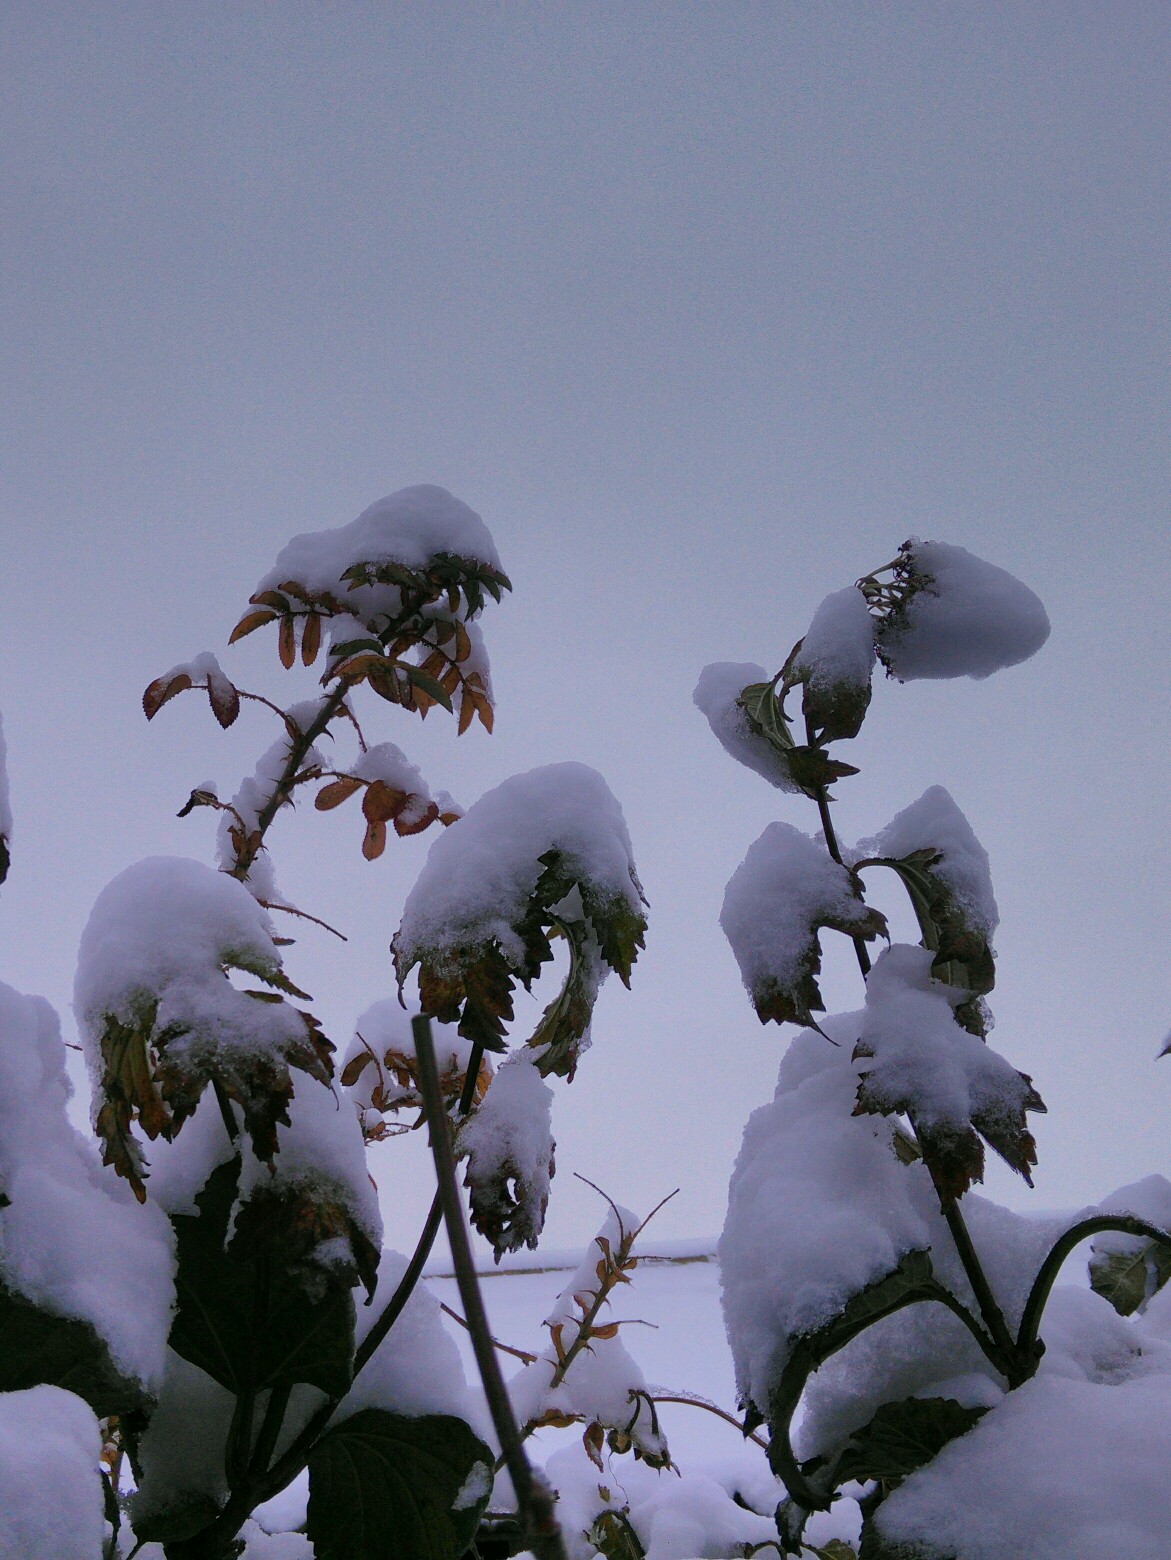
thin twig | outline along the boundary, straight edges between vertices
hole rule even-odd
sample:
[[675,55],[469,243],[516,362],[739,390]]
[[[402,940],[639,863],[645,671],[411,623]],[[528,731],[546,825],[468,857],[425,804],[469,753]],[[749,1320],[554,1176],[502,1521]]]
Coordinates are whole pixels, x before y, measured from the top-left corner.
[[[527,1365],[535,1363],[540,1356],[506,1344],[493,1337],[493,1346],[499,1351],[517,1358]],[[440,1302],[440,1309],[462,1327],[470,1332],[470,1326],[466,1319],[455,1310],[444,1302]]]
[[257,903],[269,910],[278,910],[307,920],[326,930],[344,942],[348,941],[347,936],[325,921],[294,906],[258,898]]
[[430,1138],[440,1196],[461,1300],[467,1317],[472,1344],[496,1434],[516,1493],[519,1517],[526,1545],[539,1560],[568,1560],[556,1517],[553,1498],[544,1481],[536,1478],[526,1456],[497,1359],[477,1279],[457,1183],[449,1120],[443,1101],[428,1016],[419,1016],[411,1021],[420,1083],[430,1128]]
[[744,1432],[741,1420],[709,1401],[700,1397],[681,1394],[665,1393],[656,1390],[652,1390],[647,1394],[655,1404],[670,1403],[696,1407],[712,1413],[742,1433],[746,1439],[751,1440],[763,1450],[767,1450],[768,1443],[754,1431]]

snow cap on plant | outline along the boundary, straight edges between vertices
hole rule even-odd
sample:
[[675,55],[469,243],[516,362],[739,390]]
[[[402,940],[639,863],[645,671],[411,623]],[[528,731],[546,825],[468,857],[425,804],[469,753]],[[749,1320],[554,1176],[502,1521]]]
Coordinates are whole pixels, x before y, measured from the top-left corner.
[[967,676],[980,680],[1035,655],[1049,636],[1050,624],[1043,605],[1034,592],[1011,574],[955,545],[912,538],[900,546],[889,583],[880,583],[877,576],[868,576],[857,583],[879,615],[876,637],[877,653],[890,675],[901,681]]

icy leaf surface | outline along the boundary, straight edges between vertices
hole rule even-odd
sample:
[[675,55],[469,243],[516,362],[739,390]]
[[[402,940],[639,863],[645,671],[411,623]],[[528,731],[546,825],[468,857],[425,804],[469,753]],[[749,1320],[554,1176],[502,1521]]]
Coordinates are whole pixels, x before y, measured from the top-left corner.
[[101,1560],[104,1534],[103,1495],[99,1471],[101,1440],[98,1422],[88,1406],[77,1395],[45,1384],[25,1391],[0,1394],[0,1560]]
[[0,1233],[0,1283],[49,1312],[88,1323],[107,1344],[115,1364],[128,1375],[151,1387],[160,1374],[174,1293],[172,1242],[165,1218],[155,1208],[139,1206],[116,1177],[104,1171],[92,1146],[70,1125],[65,1108],[71,1093],[57,1016],[45,999],[25,996],[0,983]]
[[820,967],[819,930],[824,927],[871,939],[886,930],[883,916],[863,903],[850,872],[833,860],[823,846],[790,825],[774,821],[754,843],[726,887],[720,921],[740,968],[743,983],[762,1021],[809,1023],[812,1013],[824,1010],[816,979]]
[[1006,571],[952,544],[911,540],[901,547],[895,573],[901,599],[878,626],[877,651],[891,675],[901,681],[969,676],[978,680],[1031,657],[1047,640],[1051,628],[1044,607],[1032,590]]
[[909,1117],[942,1196],[950,1199],[962,1195],[983,1173],[982,1135],[1027,1182],[1036,1160],[1035,1144],[1026,1124],[1026,1112],[1045,1109],[1028,1076],[1017,1072],[1005,1059],[957,1023],[952,1010],[955,992],[931,978],[932,952],[897,943],[882,953],[869,974],[863,1019],[855,1054],[861,1076],[856,1107],[860,1112],[901,1113]]
[[476,1228],[492,1243],[497,1258],[523,1244],[535,1249],[543,1225],[554,1167],[554,1143],[551,1130],[552,1091],[542,1079],[534,1053],[526,1049],[512,1054],[497,1070],[478,1110],[460,1126],[456,1142],[457,1154],[467,1160],[465,1183],[469,1189],[471,1218]]
[[[240,882],[190,859],[156,857],[142,861],[116,877],[99,896],[82,936],[74,1000],[97,1098],[96,1128],[105,1145],[105,1156],[142,1196],[143,1160],[131,1127],[135,1118],[148,1137],[172,1136],[195,1108],[213,1076],[242,1107],[256,1153],[267,1160],[275,1153],[275,1123],[285,1120],[294,1089],[289,1067],[301,1068],[323,1083],[329,1080],[329,1047],[310,1016],[282,999],[281,991],[301,995],[284,975],[269,918]],[[262,984],[254,991],[235,988],[228,971],[246,972]]]
[[693,695],[693,701],[706,718],[713,733],[729,755],[783,791],[797,793],[801,788],[791,773],[785,754],[765,737],[738,701],[745,688],[766,683],[769,677],[763,667],[754,663],[713,663],[702,670]]

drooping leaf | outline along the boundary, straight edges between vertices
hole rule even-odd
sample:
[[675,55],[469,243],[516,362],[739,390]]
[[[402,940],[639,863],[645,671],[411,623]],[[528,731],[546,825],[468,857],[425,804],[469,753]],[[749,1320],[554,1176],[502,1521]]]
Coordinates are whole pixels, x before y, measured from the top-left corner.
[[316,612],[310,612],[306,617],[302,633],[301,654],[302,661],[305,666],[312,665],[316,658],[320,648],[321,638],[321,616]]
[[290,611],[281,616],[278,643],[279,658],[284,669],[291,669],[296,659],[296,639],[295,618]]
[[342,776],[332,781],[321,789],[315,799],[315,809],[323,811],[331,810],[340,805],[361,788],[362,783],[359,779],[349,776]]
[[837,1482],[880,1480],[889,1483],[900,1480],[933,1459],[943,1447],[972,1428],[988,1410],[983,1407],[965,1407],[949,1398],[912,1398],[880,1406],[868,1426],[854,1433],[834,1472]]
[[173,1215],[177,1252],[177,1308],[169,1346],[233,1393],[304,1383],[336,1397],[347,1391],[352,1378],[355,1314],[351,1289],[344,1277],[312,1296],[296,1266],[297,1252],[289,1243],[289,1228],[309,1220],[296,1192],[266,1194],[267,1202],[257,1210],[251,1202],[241,1209],[234,1238],[229,1242],[229,1226],[237,1195],[240,1165],[238,1157],[214,1170],[196,1200],[198,1215]]
[[1108,1301],[1121,1316],[1130,1316],[1136,1312],[1171,1279],[1171,1247],[1165,1243],[1135,1238],[1121,1247],[1103,1249],[1097,1242],[1092,1246],[1089,1264],[1089,1278],[1092,1289]]
[[318,1560],[459,1560],[472,1543],[491,1492],[494,1455],[463,1420],[443,1414],[411,1418],[379,1409],[364,1409],[330,1430],[317,1443],[309,1459],[309,1499],[306,1531]]
[[269,609],[264,609],[245,614],[235,626],[230,634],[228,643],[232,644],[270,622],[275,621],[278,615],[276,611]]
[[63,1387],[84,1399],[99,1417],[127,1414],[143,1405],[146,1398],[141,1385],[122,1374],[113,1363],[107,1345],[88,1323],[52,1313],[0,1283],[0,1392],[20,1391],[43,1384]]
[[144,712],[148,720],[152,720],[165,703],[193,686],[193,680],[185,671],[169,678],[159,678],[151,682],[144,692],[142,700]]

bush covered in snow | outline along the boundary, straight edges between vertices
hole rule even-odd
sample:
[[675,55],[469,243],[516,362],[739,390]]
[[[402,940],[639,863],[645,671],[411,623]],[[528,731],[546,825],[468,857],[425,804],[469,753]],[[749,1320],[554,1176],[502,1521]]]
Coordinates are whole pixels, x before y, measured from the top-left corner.
[[[804,1025],[783,1058],[774,1099],[750,1117],[733,1175],[719,1252],[724,1312],[747,1429],[767,1425],[769,1463],[788,1491],[777,1511],[777,1542],[782,1554],[830,1554],[813,1542],[811,1516],[852,1506],[861,1546],[835,1538],[838,1560],[1063,1560],[1166,1555],[1169,1514],[1164,1472],[1171,1447],[1171,1365],[1166,1324],[1171,1266],[1171,1185],[1157,1176],[1069,1217],[1023,1218],[974,1194],[989,1146],[1028,1182],[1037,1156],[1027,1117],[1045,1108],[1032,1080],[987,1044],[998,915],[987,854],[949,793],[934,785],[871,838],[850,849],[835,834],[829,786],[858,772],[828,751],[832,742],[856,736],[868,711],[876,663],[896,679],[984,677],[1033,655],[1050,629],[1041,602],[1014,577],[953,545],[907,541],[892,564],[827,597],[779,673],[770,679],[757,666],[707,668],[694,697],[725,749],[774,784],[814,801],[822,829],[812,838],[779,821],[766,828],[728,884],[721,920],[760,1020]],[[821,1018],[820,937],[827,928],[852,938],[865,991],[859,1011]],[[922,939],[870,956],[887,923],[866,901],[866,874],[893,871],[909,895]],[[1054,1286],[1065,1259],[1091,1239],[1090,1289]],[[800,688],[802,730],[787,705]]]

